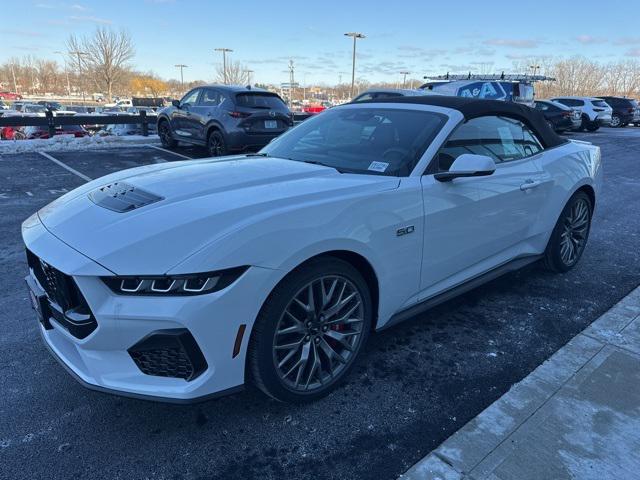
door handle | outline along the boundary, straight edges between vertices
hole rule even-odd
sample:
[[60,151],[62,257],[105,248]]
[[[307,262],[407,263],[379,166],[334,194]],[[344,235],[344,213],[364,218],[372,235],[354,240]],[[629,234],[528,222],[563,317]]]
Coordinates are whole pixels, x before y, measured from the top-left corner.
[[533,189],[539,186],[542,182],[538,180],[528,179],[524,183],[520,185],[520,189],[523,191]]

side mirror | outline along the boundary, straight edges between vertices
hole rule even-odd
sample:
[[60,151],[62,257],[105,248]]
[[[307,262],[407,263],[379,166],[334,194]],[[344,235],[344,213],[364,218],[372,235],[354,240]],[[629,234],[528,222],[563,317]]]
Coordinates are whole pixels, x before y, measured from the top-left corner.
[[435,179],[442,182],[448,182],[456,178],[463,177],[468,177],[487,176],[493,174],[496,168],[494,160],[490,157],[482,155],[470,154],[463,154],[457,157],[447,172],[439,172],[434,175]]
[[180,101],[176,99],[173,99],[172,102],[171,102],[174,107],[179,108],[180,108]]

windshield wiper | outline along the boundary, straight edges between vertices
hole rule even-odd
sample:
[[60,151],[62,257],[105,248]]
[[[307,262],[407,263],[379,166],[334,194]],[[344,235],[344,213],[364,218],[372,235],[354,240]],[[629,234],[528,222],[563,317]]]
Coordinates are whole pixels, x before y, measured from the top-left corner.
[[267,153],[256,152],[254,153],[250,153],[244,155],[247,157],[270,157]]

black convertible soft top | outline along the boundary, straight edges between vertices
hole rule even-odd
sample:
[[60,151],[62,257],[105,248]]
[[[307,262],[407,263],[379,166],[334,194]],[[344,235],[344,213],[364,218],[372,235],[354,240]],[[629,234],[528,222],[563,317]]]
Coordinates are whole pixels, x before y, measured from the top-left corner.
[[438,95],[427,95],[423,96],[409,96],[375,99],[361,103],[403,103],[429,105],[459,110],[467,120],[478,117],[490,115],[503,116],[519,120],[528,125],[541,141],[544,148],[549,148],[564,144],[567,140],[557,135],[547,123],[542,113],[525,105],[506,101],[479,99],[463,97]]

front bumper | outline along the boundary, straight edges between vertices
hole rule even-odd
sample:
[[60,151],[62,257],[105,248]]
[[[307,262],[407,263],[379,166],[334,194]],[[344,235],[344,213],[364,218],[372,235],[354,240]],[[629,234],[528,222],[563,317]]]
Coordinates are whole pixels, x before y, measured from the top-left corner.
[[[84,385],[92,389],[136,398],[183,403],[199,401],[240,390],[244,383],[245,355],[251,329],[263,300],[270,290],[269,284],[273,276],[273,270],[255,267],[249,268],[235,283],[220,291],[199,296],[169,297],[124,296],[113,293],[98,277],[113,274],[66,245],[47,231],[40,222],[32,217],[23,225],[23,235],[27,248],[45,262],[71,277],[84,297],[98,325],[86,338],[78,338],[60,323],[51,317],[50,328],[40,325],[41,335],[47,347],[72,375]],[[187,331],[191,335],[205,359],[206,368],[191,379],[145,374],[129,350],[151,334],[169,331]],[[245,325],[239,351],[234,350],[241,325]]]

